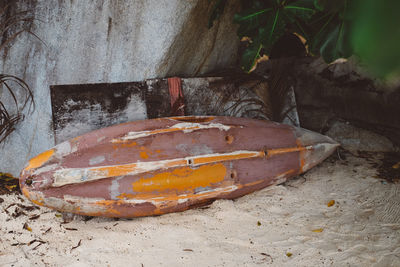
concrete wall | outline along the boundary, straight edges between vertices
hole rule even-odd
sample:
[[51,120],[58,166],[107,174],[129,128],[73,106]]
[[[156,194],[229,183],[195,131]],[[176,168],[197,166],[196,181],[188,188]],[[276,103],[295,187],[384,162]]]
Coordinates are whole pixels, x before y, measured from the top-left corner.
[[238,7],[236,1],[232,1],[227,7],[224,14],[211,30],[207,30],[207,20],[212,7],[208,0],[139,0],[123,1],[101,0],[86,0],[82,1],[72,0],[59,1],[55,0],[19,0],[12,3],[14,11],[31,9],[36,19],[31,29],[43,40],[44,44],[27,34],[21,35],[3,55],[1,62],[1,73],[13,74],[22,78],[28,83],[34,92],[36,107],[35,111],[25,119],[0,147],[0,171],[18,174],[28,159],[53,146],[54,140],[52,133],[52,119],[49,86],[65,84],[136,81],[173,75],[193,76],[234,64],[238,45],[235,26],[231,23],[233,14]]

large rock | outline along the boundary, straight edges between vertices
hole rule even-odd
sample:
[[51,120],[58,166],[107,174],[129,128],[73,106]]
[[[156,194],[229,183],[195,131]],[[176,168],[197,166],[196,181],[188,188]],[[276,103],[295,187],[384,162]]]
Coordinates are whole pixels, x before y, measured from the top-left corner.
[[117,1],[105,0],[79,1],[33,0],[27,1],[20,0],[12,2],[13,12],[31,9],[36,19],[31,29],[44,43],[37,40],[28,34],[21,35],[3,54],[1,65],[1,73],[14,74],[24,79],[31,87],[34,92],[36,104],[36,110],[25,119],[0,147],[0,170],[17,175],[27,160],[54,145],[54,139],[52,133],[52,119],[49,86],[65,84],[138,81],[146,79],[175,75],[193,76],[203,74],[215,69],[232,65],[236,60],[238,41],[232,19],[238,4],[229,2],[222,17],[215,23],[212,29],[207,28],[208,17],[212,7],[211,1],[199,0],[155,0]]
[[327,136],[332,137],[335,141],[339,142],[344,149],[355,152],[359,151],[382,152],[391,152],[395,151],[395,147],[391,141],[387,138],[383,136],[367,130],[359,128],[354,126],[349,123],[339,121],[335,121],[330,128],[326,133]]
[[347,121],[356,126],[387,137],[395,146],[400,146],[400,107],[399,103],[400,99],[400,84],[385,84],[384,81],[370,78],[360,70],[360,65],[357,61],[351,60],[329,65],[323,62],[322,59],[306,59],[296,67],[295,75],[297,84],[295,88],[297,104],[301,125],[305,128],[324,133],[328,130],[334,121],[340,119]]

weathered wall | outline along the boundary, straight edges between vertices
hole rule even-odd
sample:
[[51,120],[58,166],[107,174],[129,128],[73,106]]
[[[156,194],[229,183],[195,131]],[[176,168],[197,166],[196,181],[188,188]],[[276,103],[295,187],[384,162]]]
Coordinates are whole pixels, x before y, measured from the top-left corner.
[[39,0],[19,0],[12,3],[17,10],[31,9],[37,19],[31,30],[43,40],[43,44],[28,34],[21,35],[5,53],[1,62],[1,72],[16,75],[22,78],[30,85],[34,92],[36,108],[4,143],[0,145],[0,170],[17,174],[29,158],[53,146],[51,107],[49,91],[49,85],[87,83],[137,81],[145,79],[175,75],[191,76],[205,73],[221,67],[227,67],[235,62],[238,42],[232,19],[233,14],[237,7],[234,3],[229,4],[224,14],[211,30],[207,30],[207,21],[211,6],[208,0],[141,0],[123,1],[101,0],[73,1]]

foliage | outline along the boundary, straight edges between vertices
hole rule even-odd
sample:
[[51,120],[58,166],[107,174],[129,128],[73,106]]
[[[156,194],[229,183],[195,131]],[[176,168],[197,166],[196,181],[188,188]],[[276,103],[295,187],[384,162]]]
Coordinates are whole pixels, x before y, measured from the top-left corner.
[[[0,143],[4,141],[7,136],[14,130],[14,126],[24,118],[21,112],[28,104],[33,104],[33,95],[28,85],[21,79],[15,76],[11,75],[4,74],[0,74],[0,84],[3,89],[7,89],[13,100],[15,105],[16,112],[11,115],[1,100],[0,103]],[[16,88],[25,92],[23,101],[18,102],[17,98],[14,92]]]
[[319,0],[320,1],[314,1],[315,7],[317,11],[313,17],[308,21],[306,22],[309,29],[309,36],[308,38],[310,46],[310,50],[312,54],[320,54],[326,62],[330,63],[339,58],[346,58],[352,55],[353,51],[350,41],[351,27],[351,20],[354,12],[354,8],[351,4],[355,1],[347,0],[341,0],[331,1],[327,0],[323,1]]
[[[26,82],[20,78],[13,75],[5,74],[0,74],[0,96],[4,96],[7,92],[9,94],[15,107],[12,113],[9,111],[11,107],[9,103],[6,103],[0,100],[0,142],[1,144],[14,129],[15,125],[23,119],[22,111],[26,106],[30,107],[34,105],[32,92]],[[29,11],[24,11],[11,14],[11,7],[10,4],[0,10],[0,31],[2,38],[0,44],[0,52],[5,53],[6,48],[11,45],[14,40],[22,33],[27,32],[38,38],[35,34],[30,31],[26,24],[31,22],[35,19],[30,15]]]
[[[272,48],[285,33],[294,33],[301,37],[310,55],[321,55],[326,62],[330,63],[339,58],[347,58],[355,52],[368,63],[374,66],[384,74],[399,67],[399,57],[392,57],[393,54],[400,55],[397,50],[400,44],[397,11],[400,5],[397,0],[380,1],[372,0],[268,0],[241,0],[242,10],[234,16],[234,22],[239,25],[237,34],[241,40],[248,40],[248,45],[242,56],[242,68],[248,72],[252,70],[260,58],[264,55],[270,55]],[[212,21],[219,17],[218,12],[222,12],[226,1],[217,0],[218,8],[215,8],[210,20],[209,26],[212,27]]]
[[254,1],[243,2],[243,11],[235,15],[234,22],[239,24],[238,35],[241,39],[245,37],[249,38],[249,44],[242,57],[242,65],[245,71],[251,70],[256,63],[256,60],[262,56],[262,53],[269,55],[273,46],[285,33],[288,28],[294,28],[304,31],[301,25],[302,20],[310,18],[314,13],[313,4],[313,0],[285,1]]
[[358,6],[354,21],[353,32],[351,39],[355,52],[374,73],[380,76],[400,75],[400,54],[399,50],[400,46],[400,17],[398,13],[400,9],[400,1],[396,0],[387,0],[383,1],[369,0],[363,0]]

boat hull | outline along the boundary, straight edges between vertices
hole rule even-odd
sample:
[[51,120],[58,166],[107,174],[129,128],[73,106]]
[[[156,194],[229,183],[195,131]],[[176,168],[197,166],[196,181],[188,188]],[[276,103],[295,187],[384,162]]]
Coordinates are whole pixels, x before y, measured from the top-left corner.
[[328,137],[302,129],[269,121],[228,117],[172,117],[126,123],[94,131],[62,143],[30,160],[20,176],[20,187],[25,196],[35,203],[65,212],[70,212],[84,215],[127,218],[162,214],[180,211],[210,203],[216,199],[233,199],[255,191],[270,185],[282,183],[290,178],[306,171],[322,161],[334,151],[338,144]]

